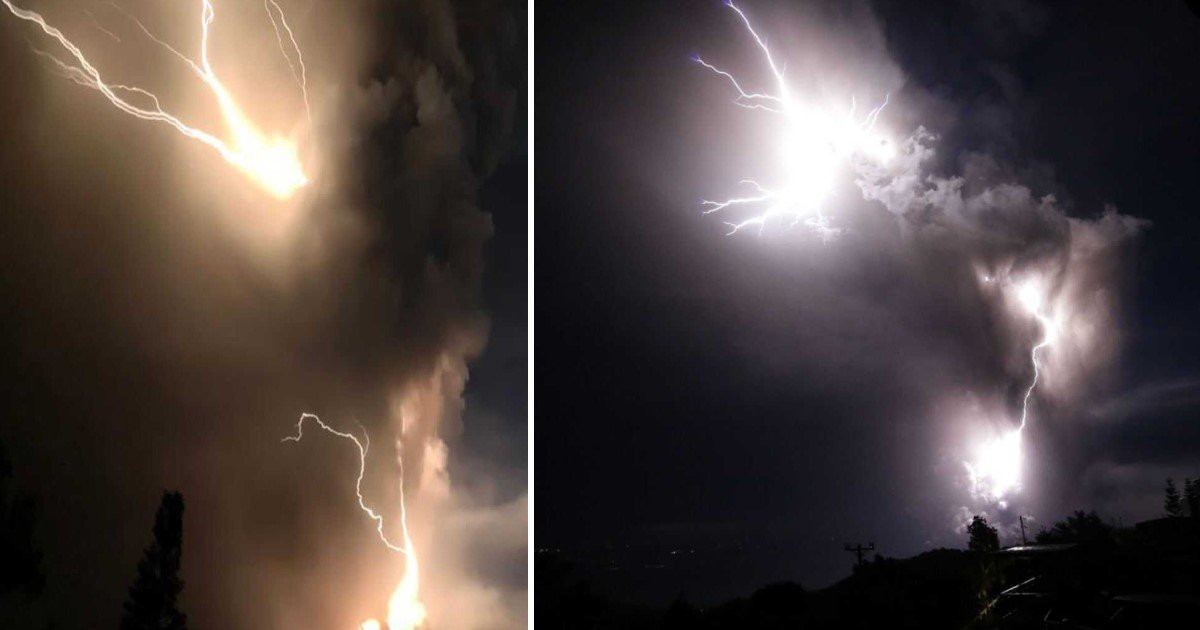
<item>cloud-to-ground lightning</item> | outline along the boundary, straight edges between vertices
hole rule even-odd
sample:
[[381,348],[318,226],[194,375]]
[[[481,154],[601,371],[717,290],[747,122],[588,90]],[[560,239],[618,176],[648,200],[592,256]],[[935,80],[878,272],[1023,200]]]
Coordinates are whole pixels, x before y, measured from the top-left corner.
[[1027,423],[1029,403],[1031,397],[1040,377],[1040,366],[1037,358],[1038,352],[1052,343],[1057,335],[1057,322],[1043,311],[1045,297],[1040,283],[1035,280],[1028,280],[1018,289],[1018,298],[1029,313],[1037,319],[1042,331],[1042,339],[1031,349],[1031,361],[1034,371],[1034,375],[1023,399],[1021,420],[1018,430],[1023,430]]
[[[208,46],[209,29],[215,18],[215,11],[210,0],[201,0],[200,28],[201,32],[200,61],[196,62],[156,37],[139,21],[135,20],[143,32],[186,62],[197,77],[202,80],[217,101],[227,130],[227,138],[221,138],[187,124],[163,108],[157,96],[147,90],[107,82],[78,46],[37,12],[19,7],[10,0],[1,0],[13,16],[37,25],[45,35],[55,40],[75,61],[71,65],[55,58],[57,70],[77,83],[99,92],[118,109],[140,119],[168,124],[187,137],[198,140],[219,152],[224,159],[246,174],[272,195],[281,199],[289,197],[308,182],[298,156],[295,142],[282,137],[264,135],[244,114],[234,98],[221,82],[209,61]],[[140,104],[130,101],[136,98]]]
[[1041,282],[1036,279],[1030,279],[1016,287],[1016,298],[1025,310],[1037,320],[1041,331],[1041,338],[1030,350],[1030,359],[1034,373],[1022,399],[1022,407],[1019,425],[999,437],[981,446],[977,452],[975,461],[965,463],[973,491],[994,500],[1002,501],[1007,494],[1020,489],[1022,453],[1021,449],[1023,431],[1028,423],[1030,402],[1041,375],[1041,365],[1038,359],[1039,352],[1053,343],[1057,337],[1059,324],[1055,318],[1045,311],[1046,294]]
[[741,184],[752,189],[751,193],[719,201],[701,200],[706,214],[725,210],[733,206],[750,206],[758,211],[747,218],[726,222],[732,233],[756,225],[760,230],[773,220],[783,219],[793,226],[802,223],[813,229],[826,239],[840,231],[833,227],[823,211],[823,204],[832,193],[840,168],[851,158],[860,157],[884,163],[895,153],[892,142],[874,131],[877,120],[887,103],[887,99],[860,119],[856,118],[856,103],[852,98],[850,109],[843,111],[831,111],[793,92],[785,76],[785,69],[778,64],[765,40],[755,29],[745,13],[730,1],[727,5],[736,13],[761,51],[775,82],[775,93],[747,91],[736,77],[697,56],[693,61],[729,81],[736,93],[734,103],[742,108],[783,116],[786,128],[780,135],[780,163],[782,183],[769,188],[749,179],[743,179]]
[[[404,475],[403,458],[398,455],[397,460],[399,467],[399,502],[401,539],[400,544],[393,543],[384,532],[384,519],[379,513],[366,505],[361,487],[370,445],[369,435],[364,430],[363,439],[351,433],[340,431],[323,422],[316,414],[303,413],[298,421],[296,434],[283,438],[284,442],[299,442],[303,436],[303,428],[306,421],[315,422],[319,428],[338,437],[352,441],[359,451],[359,468],[356,484],[356,491],[359,507],[376,524],[376,531],[381,542],[390,550],[405,555],[405,569],[401,580],[389,600],[387,624],[390,630],[410,630],[419,626],[425,621],[426,611],[418,596],[419,576],[418,561],[408,529],[406,505],[404,493]],[[379,630],[381,626],[377,620],[371,619],[361,624],[361,630]]]

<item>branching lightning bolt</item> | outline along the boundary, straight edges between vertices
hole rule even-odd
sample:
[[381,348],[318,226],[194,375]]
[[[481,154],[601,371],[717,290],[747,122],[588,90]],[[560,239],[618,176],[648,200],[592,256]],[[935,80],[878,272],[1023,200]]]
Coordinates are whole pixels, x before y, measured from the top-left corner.
[[787,130],[782,136],[782,168],[786,182],[781,186],[769,189],[752,180],[741,181],[756,188],[756,194],[730,198],[721,201],[701,200],[705,215],[735,206],[766,206],[765,210],[740,221],[726,222],[733,234],[747,227],[756,226],[761,230],[774,218],[790,219],[790,226],[804,224],[827,239],[838,233],[821,211],[822,204],[831,193],[837,173],[837,165],[854,156],[863,156],[884,163],[890,158],[894,148],[889,141],[873,133],[879,115],[887,105],[888,99],[872,110],[861,120],[854,120],[856,106],[852,98],[849,112],[837,114],[806,104],[792,94],[785,76],[785,68],[777,63],[766,41],[755,29],[745,13],[730,1],[727,5],[736,13],[762,53],[776,84],[776,93],[748,91],[734,75],[696,56],[694,62],[729,81],[736,93],[733,103],[745,109],[760,110],[784,116]]
[[[895,155],[895,145],[875,129],[880,116],[889,102],[889,97],[859,118],[856,99],[851,98],[849,110],[822,107],[813,99],[794,92],[789,86],[785,66],[779,63],[767,42],[743,10],[727,0],[726,6],[732,9],[757,47],[774,84],[772,90],[756,91],[732,73],[698,56],[692,60],[733,87],[733,103],[741,108],[783,118],[784,124],[779,133],[779,183],[769,186],[749,177],[738,182],[745,192],[722,200],[700,200],[704,214],[744,210],[747,214],[727,223],[730,235],[754,226],[761,233],[769,223],[782,220],[791,226],[803,224],[827,239],[841,232],[822,211],[844,166],[860,167],[859,157],[884,165]],[[1041,357],[1058,335],[1058,321],[1044,307],[1045,298],[1039,278],[1033,278],[1017,288],[1017,296],[1040,326],[1041,337],[1029,352],[1034,374],[1021,400],[1020,424],[981,446],[974,462],[966,463],[974,491],[997,500],[1020,486],[1021,442],[1023,431],[1030,421],[1033,396],[1042,379]]]
[[347,439],[353,442],[359,451],[359,470],[356,482],[356,493],[360,509],[375,523],[378,536],[385,546],[392,551],[408,555],[411,545],[408,536],[404,510],[403,491],[403,471],[402,464],[400,469],[401,477],[400,491],[401,495],[401,516],[404,545],[397,545],[390,541],[384,532],[384,520],[382,516],[367,505],[363,496],[361,487],[365,472],[366,460],[370,444],[369,434],[364,431],[362,442],[353,434],[337,430],[323,422],[317,415],[309,413],[303,413],[297,423],[297,431],[295,435],[283,438],[282,442],[299,442],[303,436],[303,428],[305,420],[312,420],[323,430],[339,437]]
[[[384,532],[384,518],[366,504],[361,488],[370,444],[369,434],[364,430],[362,439],[351,433],[340,431],[323,422],[316,414],[302,413],[296,425],[296,434],[283,438],[282,442],[298,442],[302,439],[305,420],[315,422],[319,428],[338,437],[353,441],[359,453],[359,469],[356,481],[356,493],[359,507],[374,523],[379,540],[390,550],[404,555],[406,564],[404,574],[389,600],[388,609],[388,625],[391,630],[409,630],[419,626],[424,622],[426,611],[418,596],[419,565],[407,524],[407,512],[404,488],[404,463],[402,457],[397,457],[399,468],[399,495],[401,544],[392,543]],[[377,620],[371,619],[359,626],[364,629],[377,630],[381,627]]]
[[177,58],[189,66],[190,69],[198,76],[203,78],[204,71],[191,59],[169,44],[156,36],[142,21],[114,2],[109,1],[108,5],[122,14],[139,28],[147,38],[164,48]]
[[[162,107],[157,96],[147,90],[106,82],[97,68],[92,65],[79,47],[71,41],[57,28],[49,24],[39,13],[16,6],[11,0],[0,0],[13,15],[20,19],[37,25],[43,33],[57,42],[75,60],[73,65],[54,58],[56,70],[78,84],[100,92],[109,102],[120,110],[140,119],[168,124],[182,134],[205,144],[218,151],[223,158],[248,175],[275,197],[286,198],[308,182],[298,159],[294,143],[278,137],[268,138],[258,131],[242,112],[235,100],[218,78],[209,61],[208,52],[209,28],[216,15],[210,0],[201,0],[201,54],[199,64],[152,34],[138,19],[129,16],[145,34],[183,60],[206,85],[218,103],[230,135],[227,141],[185,123]],[[151,102],[140,105],[127,101],[126,94],[135,93],[147,98]],[[43,58],[54,57],[43,51],[38,51]]]

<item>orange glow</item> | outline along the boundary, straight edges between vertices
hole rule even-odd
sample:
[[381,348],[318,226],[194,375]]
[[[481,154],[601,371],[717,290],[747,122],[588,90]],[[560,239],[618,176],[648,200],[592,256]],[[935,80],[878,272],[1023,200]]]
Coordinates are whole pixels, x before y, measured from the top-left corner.
[[[209,28],[216,15],[210,0],[202,0],[201,15],[201,56],[198,64],[153,35],[136,18],[132,18],[147,36],[182,59],[207,86],[217,100],[229,136],[223,139],[188,125],[162,108],[157,96],[142,88],[107,83],[78,47],[57,28],[48,24],[39,13],[15,6],[10,0],[0,0],[14,16],[37,25],[48,36],[54,39],[74,58],[76,65],[69,65],[42,51],[35,51],[51,62],[62,75],[80,85],[99,91],[113,105],[124,112],[144,120],[166,123],[184,135],[200,141],[218,151],[225,160],[240,170],[268,193],[279,199],[286,199],[308,182],[298,157],[296,143],[286,138],[265,136],[244,114],[233,97],[219,80],[208,59],[208,42]],[[128,99],[135,99],[143,103],[139,106]]]

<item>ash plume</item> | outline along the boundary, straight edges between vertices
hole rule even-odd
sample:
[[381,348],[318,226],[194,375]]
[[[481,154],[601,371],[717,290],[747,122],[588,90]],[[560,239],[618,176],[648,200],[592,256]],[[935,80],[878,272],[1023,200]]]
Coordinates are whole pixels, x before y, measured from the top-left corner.
[[[858,382],[817,371],[810,379],[856,394],[864,383],[893,386],[902,392],[879,416],[923,416],[910,453],[894,457],[921,463],[926,479],[914,478],[916,501],[960,531],[965,514],[987,512],[1004,527],[1015,526],[1020,514],[1061,512],[1060,502],[1079,498],[1063,481],[1093,456],[1072,444],[1088,431],[1081,418],[1094,398],[1111,395],[1122,345],[1125,301],[1132,285],[1137,238],[1150,224],[1109,204],[1081,208],[1054,176],[1054,168],[1026,155],[1020,145],[1023,101],[1020,79],[1006,67],[1006,60],[1048,27],[1045,9],[1018,2],[990,12],[975,6],[946,11],[979,38],[963,44],[973,68],[979,68],[986,86],[976,93],[952,94],[914,81],[888,47],[884,24],[864,2],[847,8],[815,3],[794,10],[756,4],[747,10],[769,29],[772,56],[788,60],[793,99],[809,104],[887,93],[887,107],[869,119],[873,145],[897,146],[893,155],[853,157],[826,202],[817,227],[830,243],[825,247],[800,237],[799,292],[806,295],[793,326],[810,361],[857,365],[865,376]],[[763,79],[738,67],[735,104],[757,98]],[[745,127],[735,127],[750,139],[786,129],[785,123],[747,116]],[[786,146],[752,144],[739,150],[767,163]],[[789,163],[783,175],[805,184],[818,160],[798,170]],[[762,225],[764,217],[805,209],[768,207],[767,212],[732,226]],[[771,334],[745,331],[747,347],[770,346],[754,336]],[[721,211],[747,200],[712,204]],[[740,155],[734,149],[721,146],[718,155]]]
[[[22,469],[35,472],[42,497],[79,495],[73,502],[45,501],[44,527],[51,572],[73,566],[97,567],[84,579],[49,581],[47,600],[77,602],[76,611],[47,612],[65,625],[100,625],[119,614],[119,597],[143,529],[109,506],[144,506],[164,486],[180,489],[189,505],[183,572],[190,619],[216,627],[349,627],[382,614],[403,565],[385,554],[354,502],[356,463],[343,444],[316,441],[276,449],[301,412],[310,411],[346,430],[366,429],[374,441],[362,487],[364,496],[390,519],[397,511],[397,454],[404,459],[409,522],[422,564],[422,595],[434,627],[510,628],[525,625],[525,498],[523,465],[461,447],[475,417],[487,418],[500,410],[468,407],[470,367],[486,350],[492,330],[484,295],[494,223],[480,196],[483,185],[515,150],[526,68],[523,7],[502,2],[400,2],[281,4],[303,54],[312,118],[311,141],[301,147],[311,184],[286,204],[268,200],[212,162],[149,130],[130,128],[69,90],[70,83],[48,76],[12,42],[2,44],[15,83],[28,86],[3,128],[18,146],[43,147],[32,160],[3,159],[5,179],[31,183],[4,191],[6,205],[34,203],[34,212],[3,218],[5,233],[19,236],[2,257],[22,282],[4,287],[4,302],[24,307],[9,313],[11,356],[23,357],[12,398],[63,438],[44,440],[30,423],[4,421],[5,435],[23,451]],[[307,115],[275,35],[259,5],[218,7],[211,60],[236,94],[256,87],[262,96],[246,104],[258,120]],[[72,171],[75,183],[47,193],[32,188],[37,173]],[[516,441],[508,419],[475,426],[499,442]],[[244,26],[264,36],[235,51],[221,37]],[[269,82],[236,60],[258,53],[272,62]],[[139,62],[138,51],[118,49],[108,61],[114,74]],[[156,4],[125,6],[152,24]],[[170,82],[162,67],[144,64],[152,78]],[[78,513],[92,514],[96,528],[79,529]],[[138,144],[114,139],[134,133]],[[118,531],[116,545],[100,541]]]
[[[860,174],[857,182],[865,199],[878,202],[892,213],[924,272],[941,275],[955,287],[948,293],[961,303],[945,306],[955,311],[976,308],[972,358],[978,378],[968,386],[969,394],[953,406],[962,418],[947,421],[982,425],[983,434],[1010,431],[1022,412],[1020,396],[1028,391],[1035,408],[1031,422],[1043,425],[1034,434],[1052,434],[1076,418],[1092,396],[1101,394],[1121,348],[1122,298],[1131,279],[1128,271],[1132,242],[1150,223],[1122,213],[1110,205],[1091,216],[1071,217],[1051,192],[1038,195],[1011,169],[985,153],[967,152],[960,157],[957,175],[943,176],[926,171],[935,153],[936,137],[922,127],[905,141],[901,157],[888,172],[878,169]],[[1055,341],[1042,350],[1037,362],[1042,372],[1035,388],[1030,351],[1045,334],[1025,313],[1013,309],[1012,290],[1003,289],[1032,278],[1043,286],[1048,307],[1060,313]],[[956,520],[961,529],[972,511],[988,511],[1010,530],[1021,508],[1031,506],[1025,497],[1000,497],[971,492],[968,505],[960,507]],[[1038,480],[1030,477],[1025,483],[1036,494]],[[1039,453],[1036,444],[1023,445]]]

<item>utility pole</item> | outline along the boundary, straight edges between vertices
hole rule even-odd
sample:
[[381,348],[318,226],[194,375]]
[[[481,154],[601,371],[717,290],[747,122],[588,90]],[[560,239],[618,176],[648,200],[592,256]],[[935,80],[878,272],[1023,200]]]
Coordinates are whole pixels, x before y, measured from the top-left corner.
[[1022,538],[1023,546],[1027,546],[1026,534],[1025,533],[1025,528],[1023,520],[1023,515],[1019,516]]
[[848,543],[845,543],[844,550],[849,552],[851,551],[857,553],[857,562],[855,566],[859,567],[863,565],[863,551],[875,551],[875,544],[871,542],[865,546],[860,543],[852,545]]

